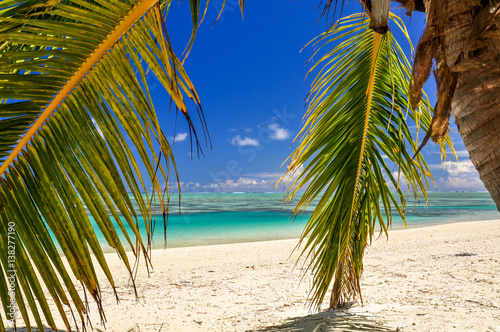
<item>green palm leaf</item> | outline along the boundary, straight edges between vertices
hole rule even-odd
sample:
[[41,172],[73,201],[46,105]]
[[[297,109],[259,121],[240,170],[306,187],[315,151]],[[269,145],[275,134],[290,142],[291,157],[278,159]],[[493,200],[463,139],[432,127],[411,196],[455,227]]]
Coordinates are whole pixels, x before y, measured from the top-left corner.
[[[416,123],[418,128],[427,129],[431,118],[431,108],[427,100],[423,100],[419,109],[414,111],[409,108],[407,93],[411,69],[403,52],[391,32],[381,35],[368,28],[369,20],[366,15],[356,14],[340,20],[334,28],[318,37],[316,41],[322,43],[320,50],[335,43],[311,70],[318,66],[323,65],[312,84],[304,126],[300,134],[300,144],[290,157],[286,178],[304,166],[303,171],[291,183],[287,199],[291,200],[301,187],[308,186],[293,212],[298,213],[319,196],[319,201],[302,234],[301,243],[305,244],[302,252],[314,274],[310,300],[316,305],[321,304],[329,288],[333,284],[330,307],[338,307],[348,303],[360,293],[360,278],[363,267],[362,260],[365,247],[374,234],[378,223],[381,232],[387,233],[387,228],[392,222],[393,207],[403,219],[406,203],[403,191],[407,186],[417,200],[421,190],[425,198],[430,174],[428,167],[420,154],[413,158],[417,146],[408,121]],[[401,20],[392,14],[392,22],[408,39],[408,34]],[[391,193],[388,182],[396,189],[396,194]],[[398,173],[391,172],[393,165],[397,165]],[[448,138],[440,144],[450,143]]]
[[[0,182],[0,261],[0,298],[7,319],[11,318],[9,306],[14,299],[25,324],[31,326],[30,316],[41,331],[44,324],[57,328],[43,291],[48,292],[69,331],[74,313],[83,322],[86,316],[86,299],[77,290],[74,281],[82,285],[96,302],[104,320],[101,302],[100,286],[95,269],[101,268],[114,289],[114,282],[91,222],[92,218],[107,242],[121,257],[133,280],[133,268],[125,252],[127,245],[137,257],[142,253],[148,263],[150,241],[157,214],[164,220],[168,211],[166,203],[169,192],[161,186],[170,179],[170,169],[176,167],[170,146],[161,129],[146,77],[148,71],[154,74],[188,122],[200,148],[184,99],[192,99],[199,108],[199,99],[179,60],[169,44],[163,20],[170,1],[144,0],[81,0],[27,1],[7,0],[0,3],[0,156],[2,178]],[[143,226],[147,233],[147,244],[143,240],[138,231]],[[198,19],[199,6],[193,6],[192,17]],[[153,183],[152,193],[148,193],[146,177]],[[9,280],[10,271],[17,271],[12,286]],[[138,215],[143,215],[144,225],[140,225]],[[4,322],[0,320],[0,332],[5,330]],[[140,174],[141,164],[148,174]],[[162,211],[154,211],[157,202]],[[120,239],[120,233],[125,237],[126,245]],[[92,261],[92,255],[96,257],[97,267]],[[204,119],[199,111],[204,132]],[[61,253],[69,265],[63,264]],[[162,111],[169,107],[162,104]]]

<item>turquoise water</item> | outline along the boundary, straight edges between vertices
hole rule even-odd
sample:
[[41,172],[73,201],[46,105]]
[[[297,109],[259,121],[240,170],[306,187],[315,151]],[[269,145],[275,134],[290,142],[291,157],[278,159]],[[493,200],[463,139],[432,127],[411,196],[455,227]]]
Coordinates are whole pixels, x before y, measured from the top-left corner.
[[[298,238],[308,219],[313,208],[313,205],[292,221],[290,217],[294,204],[282,206],[283,193],[219,193],[217,194],[183,194],[181,201],[181,214],[179,214],[177,201],[171,203],[172,213],[168,216],[167,239],[167,247],[191,246]],[[485,192],[449,193],[438,193],[432,192],[428,194],[429,200],[428,207],[408,205],[406,216],[407,227],[419,227],[428,225],[467,221],[500,219],[500,214],[497,209],[489,194]],[[153,238],[153,247],[164,248],[163,218],[158,216],[156,222],[157,226]],[[392,229],[404,228],[402,220],[397,216],[393,221]],[[140,217],[139,224],[143,222]]]

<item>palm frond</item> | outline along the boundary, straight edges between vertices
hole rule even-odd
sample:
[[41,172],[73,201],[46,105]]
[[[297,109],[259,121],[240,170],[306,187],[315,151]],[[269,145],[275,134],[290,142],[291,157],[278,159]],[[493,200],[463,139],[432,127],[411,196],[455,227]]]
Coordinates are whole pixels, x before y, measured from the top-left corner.
[[[83,322],[87,312],[86,301],[74,283],[74,277],[97,303],[103,319],[100,282],[96,276],[96,268],[102,269],[113,289],[114,281],[91,221],[95,223],[107,242],[120,256],[133,279],[133,268],[125,252],[128,246],[137,257],[141,254],[148,260],[153,225],[156,218],[165,218],[167,211],[168,183],[173,173],[176,177],[175,163],[170,146],[159,124],[146,77],[148,71],[154,74],[188,122],[199,150],[200,146],[184,99],[191,99],[199,109],[199,99],[181,63],[172,50],[163,20],[170,1],[144,0],[84,0],[26,1],[8,0],[0,3],[0,156],[2,177],[0,181],[0,247],[0,297],[6,319],[12,318],[9,308],[11,301],[16,302],[25,325],[31,326],[30,316],[34,318],[37,327],[42,331],[44,323],[56,328],[44,291],[48,292],[69,331],[73,313]],[[10,294],[10,281],[5,277],[16,271]],[[146,230],[146,244],[141,237],[139,228]],[[205,125],[202,113],[198,111],[204,133]],[[155,201],[161,205],[162,211],[154,211]],[[193,9],[192,17],[198,17],[198,6]],[[144,225],[139,224],[138,214],[143,215]],[[152,181],[152,192],[148,194],[148,181]],[[4,322],[0,319],[0,331],[5,330]],[[161,105],[161,111],[169,111],[167,105]],[[141,163],[148,174],[141,174]],[[92,255],[97,259],[97,267],[92,262]],[[65,255],[66,267],[60,255]]]
[[[304,126],[298,136],[301,142],[289,158],[288,174],[304,167],[302,172],[290,184],[287,199],[291,200],[300,188],[307,187],[294,210],[295,214],[306,208],[315,198],[319,197],[318,203],[303,232],[300,243],[304,244],[302,252],[314,274],[310,300],[316,305],[321,304],[329,288],[333,284],[330,307],[336,307],[346,304],[360,294],[360,278],[363,267],[362,259],[365,247],[372,238],[378,224],[382,235],[391,224],[393,213],[398,213],[403,219],[406,206],[404,190],[408,189],[417,201],[421,190],[425,199],[431,177],[429,169],[421,155],[413,156],[417,146],[410,127],[410,121],[417,124],[417,129],[427,130],[431,117],[431,108],[427,100],[423,100],[419,109],[415,110],[410,109],[407,93],[410,75],[410,66],[401,48],[390,31],[382,36],[368,28],[369,20],[365,14],[356,14],[342,19],[329,31],[317,37],[314,42],[322,43],[317,52],[326,52],[311,70],[323,65],[311,86]],[[403,23],[398,17],[391,15],[391,21],[409,38]],[[392,171],[393,164],[399,168],[397,172]],[[396,192],[392,194],[390,184],[395,188]],[[440,144],[450,143],[448,138]],[[330,49],[324,50],[335,43]]]

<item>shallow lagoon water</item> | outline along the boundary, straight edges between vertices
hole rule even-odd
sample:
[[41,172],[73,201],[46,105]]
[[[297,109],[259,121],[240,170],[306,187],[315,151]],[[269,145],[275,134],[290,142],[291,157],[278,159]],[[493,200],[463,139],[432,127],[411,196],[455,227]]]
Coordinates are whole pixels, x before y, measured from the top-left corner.
[[[168,217],[167,224],[167,240],[166,247],[176,247],[206,245],[296,238],[299,237],[314,207],[314,204],[303,213],[292,219],[291,216],[296,200],[289,205],[282,205],[283,193],[197,193],[195,194],[183,194],[181,200],[181,214],[178,208],[178,201],[171,201],[171,212]],[[406,221],[407,227],[419,227],[429,225],[467,221],[500,219],[500,215],[488,192],[448,192],[444,193],[430,192],[428,196],[428,206],[424,206],[426,201],[421,198],[422,205],[407,204]],[[163,227],[163,216],[157,216],[153,242],[153,248],[161,248],[165,247]],[[392,229],[405,228],[401,219],[394,210]],[[142,217],[139,217],[139,224],[143,224]],[[101,235],[100,241],[105,242]]]

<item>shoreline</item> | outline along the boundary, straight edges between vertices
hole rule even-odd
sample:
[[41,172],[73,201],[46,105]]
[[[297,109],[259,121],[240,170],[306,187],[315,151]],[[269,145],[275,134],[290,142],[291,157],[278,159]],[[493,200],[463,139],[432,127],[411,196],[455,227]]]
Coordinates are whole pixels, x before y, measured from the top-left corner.
[[[500,331],[500,220],[489,220],[445,224],[434,226],[389,231],[389,242],[382,236],[366,248],[361,286],[364,306],[357,304],[346,310],[311,312],[306,301],[311,279],[310,272],[303,276],[302,264],[295,265],[298,255],[297,251],[290,255],[298,240],[280,240],[152,250],[153,270],[148,278],[142,261],[136,281],[139,298],[136,299],[122,263],[116,254],[106,254],[120,300],[118,305],[110,285],[100,276],[103,303],[107,320],[105,331],[267,331],[312,331],[319,326],[322,330],[357,331]],[[90,303],[90,315],[95,331],[104,331],[94,304]]]
[[[285,240],[299,240],[303,227],[301,227],[298,236],[293,236],[285,235],[281,237],[255,238],[257,237],[244,238],[240,237],[233,239],[229,238],[221,239],[204,239],[197,243],[193,240],[187,244],[177,244],[182,241],[176,238],[172,239],[169,239],[168,229],[167,232],[167,245],[165,249],[163,243],[159,243],[164,240],[153,240],[154,243],[151,250],[160,250],[180,248],[205,247],[208,247],[227,244],[237,244],[274,241]],[[415,224],[416,223],[407,223],[406,227],[398,222],[389,228],[388,232],[410,229],[424,228],[442,225],[466,223],[486,221],[499,220],[499,219],[482,219],[478,220],[465,221],[461,220],[448,220],[437,222],[431,222]],[[102,248],[105,254],[116,252],[112,247],[108,247],[107,243],[101,242]],[[155,234],[157,233],[162,235],[154,235],[162,239],[163,235],[162,230],[155,230]],[[374,239],[378,237],[378,228],[375,228]],[[126,252],[131,252],[131,250],[128,246],[124,248]],[[176,244],[170,245],[168,244],[173,242]]]
[[[167,229],[167,245],[165,249],[162,244],[153,245],[151,250],[164,250],[180,248],[209,247],[221,245],[232,244],[258,243],[263,242],[287,240],[299,240],[301,236],[276,238],[268,239],[236,239],[233,241],[229,240],[226,242],[207,244],[204,243],[191,245],[179,245],[169,246],[168,231]],[[425,228],[443,225],[455,224],[470,223],[500,220],[500,218],[495,219],[485,219],[465,221],[461,220],[449,220],[438,222],[432,222],[416,224],[412,223],[407,223],[406,227],[403,225],[398,223],[395,227],[391,225],[388,229],[388,233],[405,230]],[[379,231],[376,227],[373,237],[373,242],[377,239]],[[112,248],[104,252],[106,254],[114,252]],[[127,246],[126,251],[129,252],[131,251]]]

